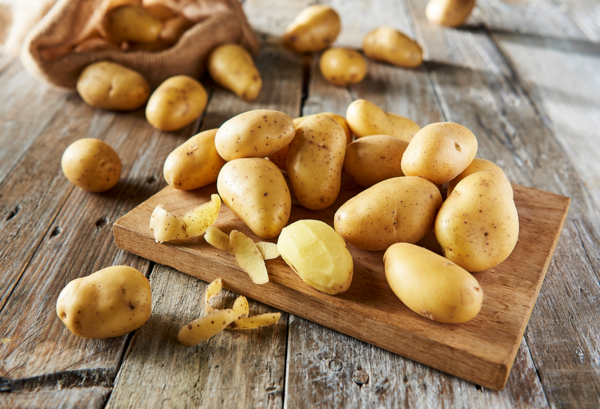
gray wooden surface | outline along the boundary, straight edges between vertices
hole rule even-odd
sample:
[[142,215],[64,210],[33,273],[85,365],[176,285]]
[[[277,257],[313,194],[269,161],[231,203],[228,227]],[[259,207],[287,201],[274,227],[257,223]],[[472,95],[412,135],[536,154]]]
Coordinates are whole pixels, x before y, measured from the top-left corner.
[[[32,79],[17,60],[0,54],[0,338],[0,407],[244,407],[405,407],[600,408],[600,160],[600,4],[594,0],[540,1],[480,0],[465,28],[445,29],[429,24],[424,16],[426,0],[326,1],[341,13],[343,29],[337,43],[358,48],[365,33],[380,25],[393,25],[419,41],[425,51],[425,64],[411,71],[370,61],[368,78],[354,87],[340,88],[327,84],[318,71],[318,56],[302,57],[281,49],[277,40],[293,17],[312,0],[246,0],[243,6],[263,45],[257,64],[266,82],[259,100],[247,104],[204,79],[211,98],[203,118],[175,134],[155,131],[143,119],[143,112],[116,114],[87,107],[76,94],[53,89]],[[499,163],[514,182],[572,197],[571,210],[505,390],[490,391],[285,313],[277,325],[254,331],[226,332],[194,348],[185,348],[174,339],[180,325],[199,314],[205,283],[116,249],[110,228],[114,221],[164,186],[161,166],[170,151],[198,130],[214,128],[238,112],[261,107],[281,110],[293,116],[328,111],[344,114],[348,103],[357,98],[366,98],[390,111],[410,117],[420,125],[446,120],[462,123],[477,135],[480,146],[478,156]],[[71,336],[53,312],[57,295],[67,282],[113,264],[130,264],[149,276],[153,292],[153,315],[145,326],[129,335],[109,340],[87,340]],[[89,194],[71,186],[60,171],[60,156],[69,143],[83,137],[102,138],[118,150],[124,165],[120,183],[107,194]],[[270,307],[250,301],[252,313],[272,311]],[[230,304],[236,295],[228,291],[219,302]]]

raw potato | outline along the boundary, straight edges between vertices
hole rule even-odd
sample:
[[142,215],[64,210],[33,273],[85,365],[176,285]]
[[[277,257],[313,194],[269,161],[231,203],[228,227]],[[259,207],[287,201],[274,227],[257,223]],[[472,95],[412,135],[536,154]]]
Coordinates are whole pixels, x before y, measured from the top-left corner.
[[317,220],[300,220],[284,228],[278,240],[277,245],[283,259],[300,277],[306,283],[320,291],[329,294],[338,294],[346,291],[351,284],[353,273],[353,259],[343,239],[329,225]]
[[159,1],[153,2],[155,1],[144,1],[143,6],[148,12],[161,21],[164,21],[175,17],[174,12],[168,7],[164,5]]
[[340,18],[336,11],[330,7],[322,5],[311,5],[302,10],[296,17],[294,21],[287,27],[283,37],[283,44],[287,47],[297,52],[304,53],[320,51],[326,48],[335,41],[341,29],[341,23]]
[[280,256],[280,254],[276,244],[275,243],[265,242],[257,242],[256,245],[262,256],[264,260],[267,260],[274,259]]
[[490,161],[475,158],[467,168],[455,178],[449,182],[447,193],[447,197],[450,197],[454,188],[461,180],[470,175],[482,171],[498,171],[504,173],[502,169],[497,165]]
[[167,131],[174,131],[182,128],[196,120],[204,111],[207,103],[207,94],[203,86],[195,79],[185,75],[178,75],[170,78],[164,81],[154,92],[149,99],[146,109],[146,117],[149,123],[154,127],[160,130]]
[[469,17],[475,5],[475,0],[430,0],[426,8],[426,16],[429,21],[436,24],[449,27],[456,27],[462,25]]
[[417,176],[422,177],[436,184],[443,184],[452,180],[467,168],[473,160],[477,152],[478,144],[476,137],[470,130],[459,124],[448,122],[429,124],[418,132],[411,141],[402,158],[402,170],[406,176]]
[[254,63],[252,57],[245,48],[236,44],[225,44],[214,49],[210,54],[208,58],[208,70],[211,77],[215,82],[223,87],[232,91],[240,98],[247,101],[254,101],[258,96],[262,87],[262,80],[259,72]]
[[58,298],[56,308],[57,315],[65,325],[73,334],[86,338],[100,339],[116,337],[126,334],[142,326],[150,318],[152,304],[151,299],[151,289],[148,279],[136,269],[128,266],[112,266],[94,273],[89,276],[73,280],[62,290]]
[[236,260],[243,270],[247,272],[251,279],[256,284],[266,284],[269,280],[265,264],[262,255],[256,246],[252,239],[251,239],[239,231],[233,230],[230,234],[230,241]]
[[504,261],[512,252],[517,242],[519,233],[519,222],[517,210],[513,198],[513,192],[509,181],[502,172],[494,171],[481,171],[466,177],[456,185],[451,195],[447,198],[439,212],[435,224],[435,235],[444,252],[445,257],[470,272],[480,272],[494,267]]
[[351,103],[347,110],[346,119],[351,130],[357,138],[373,135],[387,135],[396,137],[409,143],[413,137],[420,129],[418,125],[409,119],[401,116],[385,112],[382,109],[366,100],[359,99]]
[[401,67],[414,68],[422,65],[422,49],[416,42],[397,30],[391,27],[384,26],[375,29],[367,34],[363,40],[362,48],[366,56],[373,59],[383,61]]
[[182,16],[177,16],[164,21],[159,35],[159,39],[164,43],[169,46],[176,44],[184,33],[189,29],[194,26],[195,23]]
[[215,142],[215,136],[218,129],[212,129],[197,134],[189,139],[169,154],[165,162],[163,171],[164,177],[167,183],[176,189],[183,190],[191,190],[199,188],[215,182],[222,167],[225,165],[226,161],[220,157],[216,149]]
[[367,63],[361,54],[354,50],[346,48],[331,48],[324,52],[321,57],[319,63],[320,70],[324,78],[331,83],[343,87],[359,83],[363,80],[367,73]]
[[187,346],[193,346],[211,338],[221,332],[238,317],[232,309],[225,309],[223,310],[217,310],[202,317],[181,328],[178,334],[178,340],[183,344]]
[[216,296],[221,292],[222,288],[222,278],[217,278],[209,284],[206,290],[204,303],[206,314],[211,313],[216,310],[210,305],[210,300]]
[[394,243],[402,242],[415,243],[422,239],[427,233],[433,229],[437,213],[442,205],[442,199],[439,189],[432,183],[422,178],[416,177],[399,177],[383,181],[362,192],[348,201],[338,209],[334,217],[334,226],[337,233],[349,243],[359,248],[372,251],[385,250]]
[[232,322],[226,329],[235,330],[253,329],[271,325],[275,324],[281,318],[281,313],[267,313],[263,314],[257,315],[250,317],[244,318],[240,318]]
[[394,137],[385,135],[373,135],[361,138],[353,142],[347,146],[343,169],[350,175],[355,182],[364,187],[370,187],[384,180],[396,177],[404,176],[401,167],[401,159],[409,143]]
[[116,152],[111,146],[100,140],[91,138],[84,138],[74,142],[64,151],[61,161],[61,166],[64,174],[70,182],[82,189],[92,192],[102,192],[110,189],[118,183],[121,172],[121,162]]
[[109,110],[126,111],[137,109],[145,104],[150,94],[150,88],[144,77],[135,71],[118,64],[111,62],[106,61],[102,62],[94,63],[85,68],[80,75],[76,85],[77,91],[83,100],[89,105]]
[[227,252],[232,254],[232,250],[230,244],[230,240],[229,236],[217,228],[212,226],[209,226],[204,237],[205,237],[206,242],[219,249]]
[[217,181],[217,189],[223,201],[255,234],[262,238],[269,238],[276,237],[287,223],[291,212],[291,196],[285,180],[281,172],[276,165],[266,159],[258,158],[244,158],[229,162],[222,168]]
[[161,21],[152,15],[149,11],[142,7],[133,5],[125,5],[113,9],[107,12],[102,21],[102,28],[108,39],[114,42],[131,41],[142,43],[150,43],[157,40],[162,26]]
[[424,317],[437,322],[448,323],[460,323],[468,321],[475,317],[480,311],[483,299],[483,292],[477,280],[469,273],[455,264],[440,256],[424,248],[409,243],[399,243],[389,247],[384,256],[384,261],[386,278],[392,290],[401,301],[411,310]]
[[341,185],[341,174],[346,148],[346,136],[341,126],[329,116],[323,115],[314,115],[303,120],[296,129],[296,135],[289,147],[286,165],[291,184],[296,195],[302,206],[312,210],[321,210],[331,205],[336,199],[339,193]]
[[252,110],[233,117],[224,123],[219,129],[216,135],[215,142],[217,150],[220,156],[227,161],[242,158],[263,158],[275,153],[290,143],[294,137],[295,129],[293,121],[289,116],[282,112],[270,110]]

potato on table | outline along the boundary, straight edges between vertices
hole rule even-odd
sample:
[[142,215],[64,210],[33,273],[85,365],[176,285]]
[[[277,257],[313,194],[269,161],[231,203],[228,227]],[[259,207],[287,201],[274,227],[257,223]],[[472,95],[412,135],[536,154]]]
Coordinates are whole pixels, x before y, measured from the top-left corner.
[[255,65],[251,55],[246,49],[237,44],[225,44],[214,49],[210,54],[208,58],[208,70],[211,77],[215,82],[225,88],[230,90],[243,100],[252,101],[258,97],[262,87],[262,79],[258,70]]
[[322,5],[311,5],[302,10],[296,17],[294,21],[287,27],[283,37],[283,44],[287,47],[297,52],[303,53],[320,51],[326,48],[335,41],[341,29],[341,24],[340,17],[334,9],[328,6]]
[[102,192],[110,189],[118,183],[121,172],[121,162],[117,154],[111,146],[100,140],[91,138],[84,138],[74,142],[64,151],[61,161],[61,166],[64,174],[70,182],[82,189],[92,192]]
[[351,130],[355,135],[357,139],[363,137],[373,135],[387,135],[396,137],[409,143],[413,137],[421,128],[411,120],[402,116],[386,112],[371,102],[361,99],[353,101],[348,107],[346,114],[346,119]]
[[375,29],[368,33],[363,40],[362,48],[366,56],[373,59],[390,63],[397,66],[410,68],[419,67],[422,63],[422,49],[416,42],[392,27],[384,26]]
[[367,63],[361,54],[354,50],[346,48],[330,48],[322,54],[319,63],[320,70],[324,78],[331,83],[343,87],[359,83],[363,80],[367,73]]
[[475,158],[468,167],[455,178],[449,182],[447,193],[447,197],[450,197],[454,188],[461,180],[470,175],[478,172],[487,170],[492,171],[498,171],[504,173],[502,169],[497,165],[493,162],[482,159]]
[[142,43],[151,43],[158,39],[162,26],[162,22],[151,14],[148,10],[140,6],[130,5],[125,5],[109,10],[102,20],[102,28],[107,37],[113,42],[132,41]]
[[456,27],[462,25],[469,17],[475,5],[475,0],[430,0],[426,8],[426,16],[429,21],[436,24],[449,27]]

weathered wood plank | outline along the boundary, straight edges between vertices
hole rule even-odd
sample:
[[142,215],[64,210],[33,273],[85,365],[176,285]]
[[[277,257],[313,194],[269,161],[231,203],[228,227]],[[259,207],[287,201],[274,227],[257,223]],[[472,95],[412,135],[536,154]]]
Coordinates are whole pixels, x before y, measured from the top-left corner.
[[99,409],[104,407],[110,393],[110,388],[96,387],[85,388],[49,391],[45,390],[26,393],[6,393],[0,394],[0,407],[15,409],[28,409],[32,408],[41,409]]

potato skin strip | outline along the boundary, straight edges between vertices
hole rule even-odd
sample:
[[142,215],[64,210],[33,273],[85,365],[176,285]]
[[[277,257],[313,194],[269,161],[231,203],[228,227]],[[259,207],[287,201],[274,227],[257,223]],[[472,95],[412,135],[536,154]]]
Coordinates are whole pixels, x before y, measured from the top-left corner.
[[219,249],[227,252],[231,254],[232,250],[230,243],[230,237],[219,229],[213,226],[209,226],[205,233],[204,237],[207,243]]
[[230,240],[236,260],[243,270],[247,272],[251,279],[256,284],[266,284],[269,280],[267,270],[262,255],[256,246],[254,241],[239,231],[233,230],[230,234]]
[[249,305],[247,299],[243,296],[239,296],[235,301],[233,306],[232,308],[238,317],[247,317],[249,314]]
[[269,242],[257,242],[256,245],[258,249],[261,253],[263,257],[264,260],[267,260],[274,259],[280,256],[279,249],[278,251],[277,244]]
[[240,318],[232,322],[226,329],[235,330],[253,329],[271,325],[275,324],[281,318],[281,313],[267,313],[245,318]]
[[218,278],[211,282],[207,288],[205,294],[205,299],[204,304],[206,313],[208,314],[214,312],[215,310],[210,304],[210,300],[221,292],[222,288],[222,279]]
[[193,346],[211,338],[221,332],[238,317],[232,309],[226,309],[224,310],[217,310],[199,319],[195,320],[181,328],[178,334],[178,340],[183,344],[187,346]]

